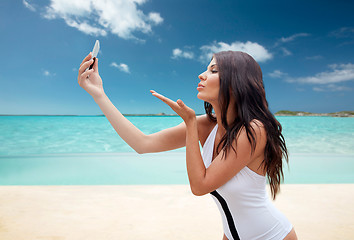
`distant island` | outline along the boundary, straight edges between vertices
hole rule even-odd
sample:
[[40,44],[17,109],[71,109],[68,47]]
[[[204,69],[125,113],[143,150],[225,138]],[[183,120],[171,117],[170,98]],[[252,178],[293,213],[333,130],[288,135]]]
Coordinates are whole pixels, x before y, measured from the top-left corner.
[[282,110],[275,113],[276,116],[322,116],[341,117],[354,117],[354,111],[345,111],[330,113],[315,113],[300,111],[296,111]]

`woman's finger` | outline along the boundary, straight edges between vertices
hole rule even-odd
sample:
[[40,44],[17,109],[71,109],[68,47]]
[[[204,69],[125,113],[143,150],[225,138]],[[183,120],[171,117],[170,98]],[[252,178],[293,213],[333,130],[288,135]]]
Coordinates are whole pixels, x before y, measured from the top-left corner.
[[149,91],[153,94],[152,95],[158,98],[170,106],[174,104],[175,104],[175,102],[168,98],[160,94],[153,90]]
[[90,59],[91,59],[92,55],[91,57],[91,51],[83,60],[81,64],[80,63],[80,68],[82,64]]
[[181,107],[178,105],[179,104],[166,97],[158,93],[153,90],[151,90],[152,95],[158,98],[165,103],[174,111],[179,115],[182,113],[180,113]]
[[93,59],[89,60],[82,64],[79,69],[79,73],[80,75],[85,72],[88,67],[93,63]]
[[81,82],[81,81],[85,80],[88,76],[94,72],[94,71],[95,70],[92,69],[88,70],[80,75],[80,80],[79,85]]
[[160,94],[153,90],[150,90],[153,96],[157,97],[171,107],[172,110],[174,111],[185,121],[193,116],[195,117],[195,113],[194,110],[193,110],[184,104],[184,102],[180,99],[179,99],[175,102],[168,98]]

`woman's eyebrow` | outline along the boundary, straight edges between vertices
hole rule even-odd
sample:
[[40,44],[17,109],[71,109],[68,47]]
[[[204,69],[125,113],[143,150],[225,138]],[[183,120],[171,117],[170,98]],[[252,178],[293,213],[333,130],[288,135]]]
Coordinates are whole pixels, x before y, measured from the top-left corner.
[[215,66],[217,66],[217,64],[214,64],[208,67],[210,69],[214,67]]

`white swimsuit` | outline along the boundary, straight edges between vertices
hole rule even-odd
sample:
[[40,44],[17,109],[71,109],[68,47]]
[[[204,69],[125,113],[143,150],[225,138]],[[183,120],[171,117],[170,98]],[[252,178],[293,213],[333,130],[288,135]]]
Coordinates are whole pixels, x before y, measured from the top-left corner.
[[[211,193],[220,211],[222,218],[224,233],[229,240],[235,239],[250,240],[282,240],[291,231],[292,225],[284,215],[277,209],[273,205],[268,196],[266,189],[266,177],[258,174],[250,169],[246,166],[224,185]],[[209,135],[203,147],[203,152],[202,156],[206,169],[210,166],[212,160],[215,138],[217,130],[217,124]]]

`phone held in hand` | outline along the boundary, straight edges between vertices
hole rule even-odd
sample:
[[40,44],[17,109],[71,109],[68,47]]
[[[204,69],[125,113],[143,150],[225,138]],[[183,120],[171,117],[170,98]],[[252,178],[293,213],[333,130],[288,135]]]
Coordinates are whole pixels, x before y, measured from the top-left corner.
[[99,40],[96,40],[94,47],[92,51],[92,56],[93,62],[89,67],[89,69],[93,69],[92,68],[95,62],[95,60],[98,54],[100,47],[100,45]]

